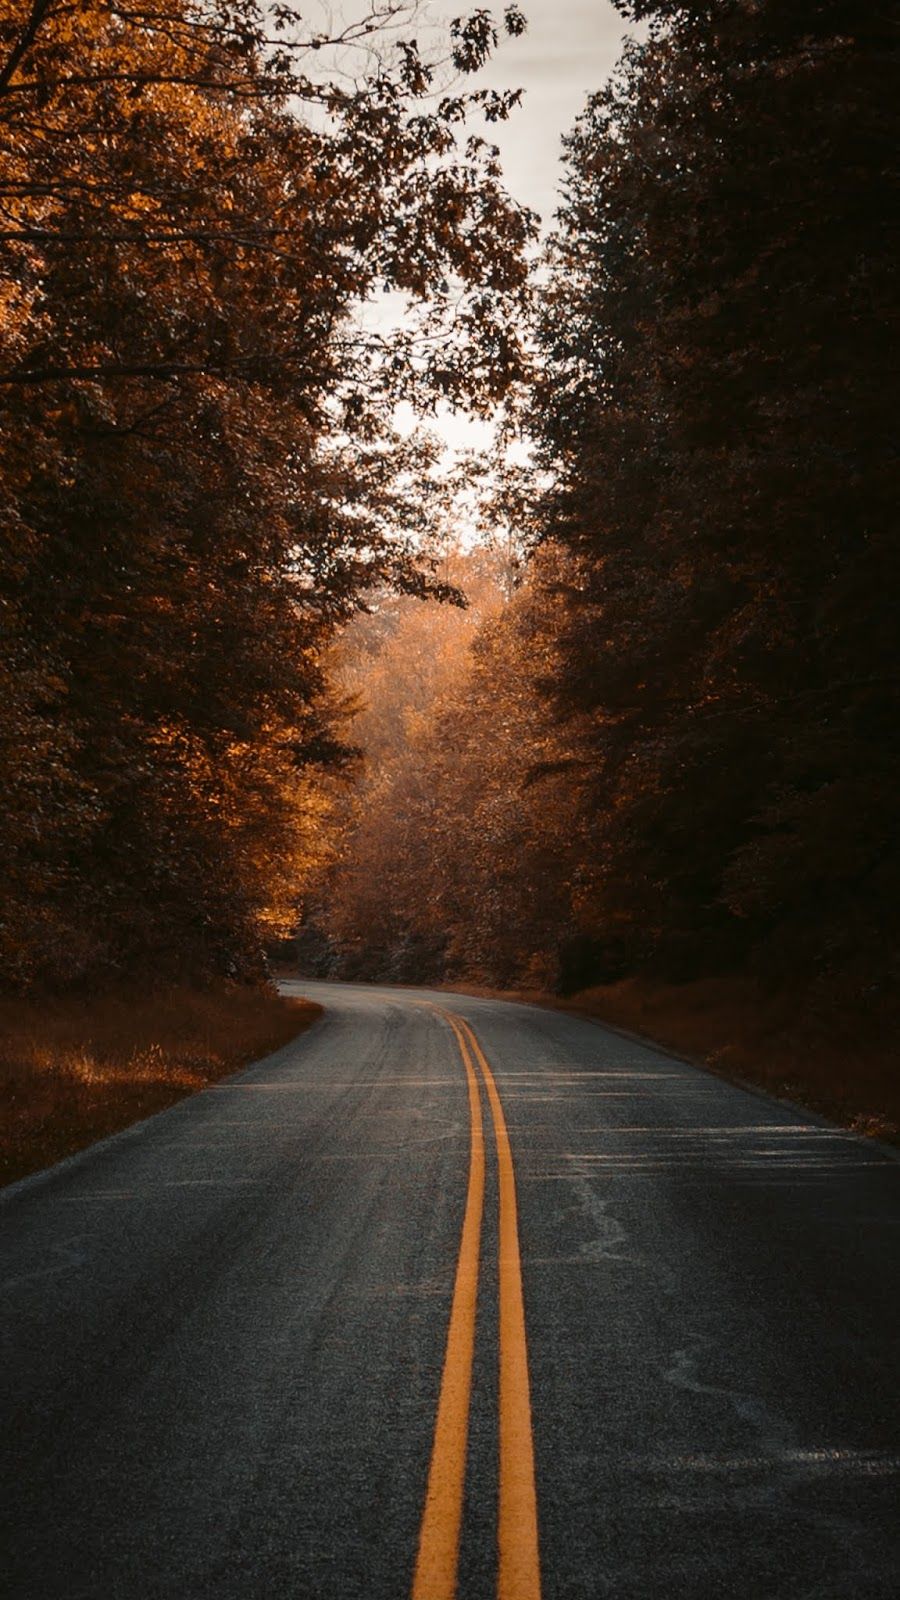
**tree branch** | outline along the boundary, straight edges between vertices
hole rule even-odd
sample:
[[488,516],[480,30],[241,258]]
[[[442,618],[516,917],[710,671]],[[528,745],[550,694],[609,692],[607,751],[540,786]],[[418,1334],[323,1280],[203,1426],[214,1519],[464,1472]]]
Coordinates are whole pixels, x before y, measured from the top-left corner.
[[30,16],[18,40],[6,62],[0,71],[0,93],[5,92],[12,77],[33,42],[51,7],[53,0],[34,0]]

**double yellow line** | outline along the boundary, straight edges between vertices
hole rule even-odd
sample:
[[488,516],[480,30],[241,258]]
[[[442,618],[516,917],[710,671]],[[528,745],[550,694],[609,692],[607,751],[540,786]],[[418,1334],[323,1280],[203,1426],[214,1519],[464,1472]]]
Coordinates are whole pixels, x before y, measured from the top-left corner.
[[499,1200],[499,1427],[498,1600],[541,1600],[532,1422],[514,1168],[505,1117],[493,1074],[471,1027],[463,1019],[441,1012],[456,1036],[467,1077],[471,1127],[469,1179],[427,1489],[411,1600],[455,1600],[462,1520],[475,1337],[481,1235],[485,1185],[485,1147],[480,1094],[475,1062],[480,1069],[490,1107],[497,1152]]

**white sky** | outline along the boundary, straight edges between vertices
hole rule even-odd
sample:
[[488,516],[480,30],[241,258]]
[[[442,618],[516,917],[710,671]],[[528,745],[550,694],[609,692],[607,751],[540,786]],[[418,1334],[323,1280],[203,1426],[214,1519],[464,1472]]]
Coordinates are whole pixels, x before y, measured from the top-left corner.
[[608,0],[519,0],[529,26],[522,39],[504,39],[482,78],[494,88],[524,88],[523,103],[506,124],[497,124],[489,136],[501,149],[509,190],[541,215],[545,225],[550,225],[557,202],[562,136],[570,130],[588,94],[602,85],[618,59],[627,30],[626,21]]

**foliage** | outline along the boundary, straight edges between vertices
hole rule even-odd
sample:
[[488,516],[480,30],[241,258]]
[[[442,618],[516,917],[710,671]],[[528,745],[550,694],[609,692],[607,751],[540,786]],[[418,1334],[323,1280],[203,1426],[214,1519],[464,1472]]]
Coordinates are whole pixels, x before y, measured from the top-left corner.
[[[0,602],[3,608],[0,745],[10,780],[1,832],[0,964],[9,984],[56,983],[130,971],[149,960],[170,970],[253,974],[265,939],[289,927],[301,884],[327,848],[328,773],[343,759],[321,654],[373,584],[391,582],[412,593],[441,592],[416,549],[427,533],[432,442],[395,436],[390,413],[400,393],[426,407],[442,397],[488,409],[519,372],[518,324],[531,219],[504,196],[492,147],[476,139],[457,145],[470,110],[502,118],[516,97],[461,90],[403,34],[412,8],[382,3],[334,38],[311,34],[292,7],[166,0],[135,10],[108,0],[3,0],[0,4],[0,459],[6,492],[0,520]],[[453,23],[450,70],[477,70],[497,38],[488,12]],[[385,288],[422,307],[391,338],[360,323],[358,305]],[[360,52],[352,75],[340,71],[336,50]]]
[[[479,69],[497,36],[483,10],[450,25],[445,62],[415,44],[408,7],[382,0],[340,36],[314,36],[291,8],[163,0],[149,12],[66,0],[0,1],[2,182],[0,365],[3,513],[0,744],[12,771],[0,845],[6,883],[0,949],[14,982],[130,970],[148,958],[205,972],[253,972],[263,940],[286,931],[303,884],[317,883],[318,919],[344,971],[580,986],[637,972],[676,982],[734,971],[859,1000],[894,982],[898,894],[895,466],[894,36],[884,9],[837,0],[635,0],[621,8],[646,26],[567,139],[567,190],[540,291],[533,468],[511,461],[500,438],[489,512],[469,480],[469,505],[488,530],[488,547],[441,562],[428,506],[460,487],[435,481],[433,443],[392,431],[399,397],[426,411],[446,399],[488,412],[523,377],[528,217],[503,194],[495,151],[466,132],[468,114],[505,117],[516,97],[462,89],[451,75]],[[387,290],[419,307],[387,334],[359,319],[359,305]],[[332,781],[356,743],[369,755],[354,798]],[[470,608],[423,605],[469,590]]]
[[627,948],[629,963],[681,977],[749,961],[772,978],[789,971],[824,985],[858,968],[868,983],[891,977],[883,933],[895,926],[899,863],[892,800],[898,784],[896,633],[895,441],[892,436],[896,375],[889,330],[897,293],[890,196],[896,114],[891,78],[896,42],[883,9],[828,0],[726,0],[723,4],[636,5],[652,21],[648,40],[628,48],[617,77],[591,100],[567,146],[569,179],[541,322],[546,373],[534,420],[559,482],[546,510],[547,528],[568,553],[570,602],[561,635],[556,705],[591,726],[580,742],[591,772],[584,799],[592,830],[587,931]]
[[[510,567],[505,551],[478,548],[455,556],[447,572],[470,598],[464,613],[414,601],[392,602],[389,625],[374,629],[375,616],[356,622],[340,642],[343,682],[363,699],[352,732],[368,760],[340,853],[319,894],[318,922],[330,936],[339,972],[404,980],[465,976],[487,982],[552,981],[554,952],[567,924],[574,821],[567,775],[557,770],[562,749],[552,718],[543,714],[535,686],[553,651],[553,615],[528,586],[508,600]],[[548,550],[537,564],[546,572],[553,558]]]
[[346,973],[361,971],[402,978],[432,970],[441,957],[444,935],[429,913],[434,883],[433,861],[442,849],[436,813],[444,797],[436,788],[432,768],[438,737],[434,719],[438,705],[465,666],[470,643],[479,625],[499,604],[494,561],[478,548],[470,555],[446,554],[441,570],[445,581],[466,589],[468,605],[450,607],[381,593],[372,597],[369,609],[344,632],[336,645],[333,675],[356,711],[349,732],[364,761],[346,805],[339,850],[316,895],[316,920]]

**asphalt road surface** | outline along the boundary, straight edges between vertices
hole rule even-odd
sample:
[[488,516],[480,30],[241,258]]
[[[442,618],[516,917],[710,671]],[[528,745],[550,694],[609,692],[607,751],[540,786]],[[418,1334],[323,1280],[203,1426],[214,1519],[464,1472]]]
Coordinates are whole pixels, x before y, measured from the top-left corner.
[[15,1600],[446,1600],[714,1600],[896,1600],[898,1581],[898,1162],[890,1153],[589,1022],[541,1009],[424,991],[302,984],[327,1010],[311,1030],[267,1060],[1,1196],[4,1593]]

